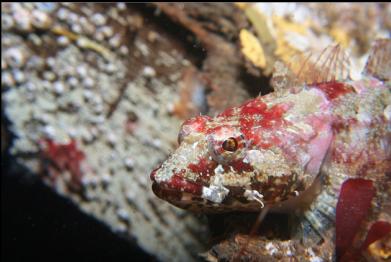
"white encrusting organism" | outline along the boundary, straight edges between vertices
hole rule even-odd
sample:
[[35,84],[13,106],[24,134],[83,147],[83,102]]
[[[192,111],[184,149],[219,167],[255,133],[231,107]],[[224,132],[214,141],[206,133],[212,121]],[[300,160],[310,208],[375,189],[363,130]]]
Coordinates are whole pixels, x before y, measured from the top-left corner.
[[221,170],[222,168],[220,164],[215,170],[216,173],[217,174],[209,187],[203,187],[202,190],[202,198],[209,200],[215,203],[221,203],[228,194],[230,190],[223,186],[222,176],[219,169],[219,166]]
[[263,195],[256,190],[250,190],[246,189],[244,193],[244,196],[248,199],[246,200],[252,201],[256,201],[260,203],[262,208],[264,207],[264,203],[262,202],[263,196]]

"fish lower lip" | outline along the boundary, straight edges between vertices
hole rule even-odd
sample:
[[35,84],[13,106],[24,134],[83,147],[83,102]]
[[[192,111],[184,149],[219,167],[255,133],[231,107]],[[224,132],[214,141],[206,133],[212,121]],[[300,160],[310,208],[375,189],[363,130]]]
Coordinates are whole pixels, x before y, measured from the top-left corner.
[[152,187],[154,188],[158,188],[161,191],[174,192],[179,191],[174,189],[173,189],[169,187],[165,184],[163,184],[159,183],[154,180],[153,181]]
[[156,168],[151,172],[150,177],[150,179],[154,182],[156,182],[155,178],[156,174],[156,173],[160,168],[162,166],[160,166]]
[[168,181],[158,183],[155,179],[151,180],[154,182],[154,186],[155,188],[160,190],[161,191],[169,192],[170,194],[174,192],[182,193],[183,192],[192,194],[196,196],[201,196],[202,192],[203,185],[199,183],[193,182],[186,179],[177,175],[173,175]]
[[168,188],[164,185],[162,185],[156,182],[153,182],[152,186],[152,190],[156,196],[162,199],[170,202],[175,201],[180,201],[182,196],[182,192],[179,191],[174,189]]

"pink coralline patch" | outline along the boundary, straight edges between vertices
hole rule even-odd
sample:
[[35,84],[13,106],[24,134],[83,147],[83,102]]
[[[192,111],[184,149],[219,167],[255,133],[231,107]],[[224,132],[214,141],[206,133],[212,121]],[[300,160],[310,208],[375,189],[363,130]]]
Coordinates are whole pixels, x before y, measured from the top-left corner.
[[124,124],[125,131],[129,134],[133,134],[137,128],[138,124],[138,117],[134,112],[130,111],[127,115],[127,118]]
[[328,99],[331,100],[338,98],[340,96],[353,91],[351,88],[342,83],[338,82],[329,82],[325,83],[317,84],[317,88],[324,92]]
[[359,178],[355,179],[349,179],[343,183],[337,205],[336,210],[336,244],[337,258],[346,257],[345,253],[351,248],[354,237],[359,230],[361,224],[368,214],[371,204],[371,202],[375,194],[375,190],[372,181]]
[[127,120],[126,122],[125,120],[125,126],[124,124],[125,131],[129,134],[133,134],[137,127],[137,124],[135,122]]
[[68,171],[71,175],[71,186],[77,189],[79,189],[81,185],[81,181],[83,174],[81,170],[81,164],[85,157],[84,153],[77,148],[76,141],[72,140],[67,144],[57,144],[51,140],[47,139],[43,141],[44,145],[43,154],[45,158],[49,160],[54,167],[55,168],[61,171]]

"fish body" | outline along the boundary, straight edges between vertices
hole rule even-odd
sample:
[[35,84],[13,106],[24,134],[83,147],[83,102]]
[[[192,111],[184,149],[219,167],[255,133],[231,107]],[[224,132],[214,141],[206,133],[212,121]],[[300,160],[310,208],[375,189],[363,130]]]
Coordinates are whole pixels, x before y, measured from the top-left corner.
[[[345,166],[350,170],[349,175],[356,176],[362,171],[365,164],[385,161],[390,154],[389,112],[391,99],[389,89],[384,83],[375,79],[367,79],[359,81],[326,83],[321,85],[304,87],[300,92],[283,94],[274,93],[248,101],[242,106],[228,109],[214,118],[199,116],[185,122],[180,132],[181,145],[162,166],[151,175],[154,182],[160,186],[155,190],[158,195],[176,205],[193,209],[201,208],[213,211],[235,210],[256,211],[261,207],[244,196],[246,190],[255,190],[262,194],[264,202],[272,205],[296,196],[310,187],[322,169],[326,170],[333,164]],[[234,144],[232,148],[224,148],[224,144],[230,141]]]
[[[198,116],[188,120],[182,125],[179,135],[179,147],[162,165],[151,173],[155,195],[179,207],[202,212],[261,211],[266,205],[272,211],[278,212],[299,213],[301,218],[300,225],[293,234],[294,238],[310,245],[315,245],[325,238],[334,239],[336,208],[342,184],[350,178],[361,178],[389,185],[391,165],[391,97],[389,77],[390,71],[384,69],[384,65],[389,66],[389,61],[378,61],[381,53],[377,47],[368,62],[366,72],[362,79],[357,81],[327,76],[312,75],[317,81],[304,81],[300,84],[295,83],[271,93],[248,101],[240,106],[227,109],[213,118],[208,116]],[[379,216],[390,221],[391,215],[380,207],[371,213],[375,221]],[[389,192],[376,191],[380,198],[389,200]],[[332,260],[335,254],[331,251],[322,258]],[[386,46],[390,51],[390,45],[387,41]]]

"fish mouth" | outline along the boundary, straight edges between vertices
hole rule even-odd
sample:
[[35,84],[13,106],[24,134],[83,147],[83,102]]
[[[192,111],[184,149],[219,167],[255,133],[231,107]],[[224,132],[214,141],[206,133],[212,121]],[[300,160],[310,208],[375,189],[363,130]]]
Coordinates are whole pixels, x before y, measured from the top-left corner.
[[183,191],[179,191],[160,184],[156,182],[153,182],[152,189],[155,195],[160,198],[179,208],[187,210],[192,212],[209,214],[224,213],[236,211],[243,212],[259,212],[261,208],[260,207],[259,203],[253,201],[251,202],[247,200],[242,197],[237,197],[242,194],[242,189],[234,187],[230,187],[230,192],[227,196],[222,203],[215,203],[204,198],[198,195]]
[[183,177],[183,171],[178,173],[173,173],[170,178],[164,181],[159,181],[158,177],[159,173],[160,167],[159,167],[152,171],[150,177],[153,183],[152,185],[152,189],[155,195],[162,199],[167,201],[177,206],[184,208],[186,208],[182,206],[192,203],[196,202],[200,202],[204,199],[201,198],[202,192],[203,184],[187,180],[187,179]]
[[163,179],[159,181],[158,177],[158,173],[160,169],[160,167],[152,171],[150,176],[151,180],[159,186],[165,189],[178,191],[190,193],[196,195],[201,195],[202,193],[202,189],[203,185],[200,183],[194,182],[187,179],[183,176],[186,171],[185,169],[180,170],[182,171],[176,172],[172,172],[172,174],[167,178],[163,180]]
[[200,196],[192,193],[186,192],[176,189],[174,189],[166,185],[163,185],[159,183],[155,182],[153,182],[152,186],[152,190],[156,196],[166,201],[167,201],[176,206],[184,209],[188,209],[190,205],[203,200]]
[[[240,185],[221,185],[210,183],[206,181],[195,181],[188,179],[185,175],[186,169],[176,170],[168,170],[164,167],[160,166],[151,172],[150,177],[152,181],[152,190],[156,196],[180,208],[186,209],[197,212],[200,211],[208,213],[215,213],[237,211],[258,211],[263,207],[263,203],[273,205],[287,200],[290,196],[280,196],[282,188],[273,188],[268,188],[273,181],[269,179],[268,183],[260,184],[252,184],[251,187],[244,187]],[[260,192],[262,199],[261,201],[253,201],[246,196],[246,191],[250,190]]]
[[180,208],[189,210],[195,212],[213,213],[230,212],[234,210],[251,211],[259,211],[259,204],[251,203],[243,196],[245,190],[240,186],[226,186],[227,193],[222,200],[217,202],[210,199],[205,195],[205,189],[209,189],[211,186],[209,183],[197,181],[197,182],[189,180],[185,178],[183,172],[173,172],[171,176],[165,180],[161,179],[163,172],[160,166],[151,172],[150,177],[152,181],[152,190],[156,196]]
[[209,200],[203,195],[203,189],[207,188],[211,185],[207,185],[190,181],[182,177],[177,174],[173,174],[171,178],[166,181],[157,181],[156,177],[158,176],[159,168],[158,168],[151,172],[152,190],[156,196],[180,208],[194,212],[211,213],[215,213],[230,212],[235,210],[246,211],[251,211],[255,212],[259,211],[259,204],[251,203],[244,197],[243,198],[244,189],[238,186],[228,186],[227,188],[229,192],[224,198],[220,204]]

